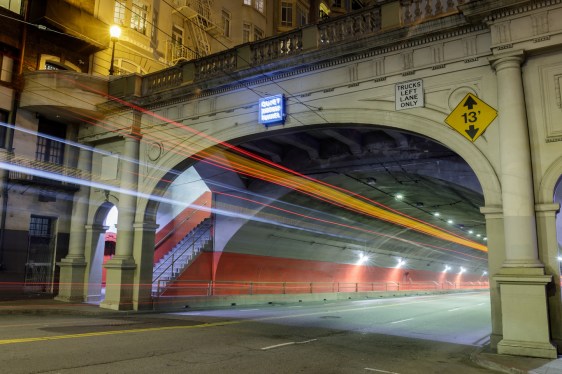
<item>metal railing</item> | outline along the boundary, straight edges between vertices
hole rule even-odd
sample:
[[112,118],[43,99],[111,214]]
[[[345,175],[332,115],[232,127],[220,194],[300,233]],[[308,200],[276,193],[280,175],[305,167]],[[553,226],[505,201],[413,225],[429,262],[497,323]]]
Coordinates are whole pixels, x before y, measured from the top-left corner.
[[183,219],[178,223],[176,223],[173,229],[169,231],[166,235],[155,244],[155,248],[157,248],[161,246],[164,242],[178,231],[178,228],[185,224],[188,221],[196,214],[200,212],[203,209],[199,208],[202,207],[206,206],[209,202],[210,201],[203,201],[198,208],[199,209],[194,209],[193,212]]
[[[171,285],[167,286],[166,292],[158,292],[157,295],[174,297],[197,296],[255,295],[270,294],[302,294],[325,293],[348,293],[371,292],[416,291],[467,289],[489,289],[489,282],[263,282],[241,281],[191,281],[177,280]],[[158,290],[164,290],[166,286],[158,284]]]
[[153,294],[159,295],[162,291],[166,289],[167,284],[174,280],[181,272],[200,252],[211,239],[211,234],[212,226],[209,219],[205,219],[203,223],[186,236],[183,241],[179,243],[177,249],[173,249],[168,257],[163,258],[160,264],[155,267],[153,271],[153,279],[152,286]]

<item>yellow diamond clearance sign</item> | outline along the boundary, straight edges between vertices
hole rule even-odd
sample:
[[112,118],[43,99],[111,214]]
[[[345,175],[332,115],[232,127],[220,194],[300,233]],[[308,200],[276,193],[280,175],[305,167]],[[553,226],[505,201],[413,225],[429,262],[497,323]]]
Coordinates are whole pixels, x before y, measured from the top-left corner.
[[445,120],[446,123],[468,139],[473,142],[480,136],[497,116],[497,111],[477,97],[472,94],[468,93],[461,101]]

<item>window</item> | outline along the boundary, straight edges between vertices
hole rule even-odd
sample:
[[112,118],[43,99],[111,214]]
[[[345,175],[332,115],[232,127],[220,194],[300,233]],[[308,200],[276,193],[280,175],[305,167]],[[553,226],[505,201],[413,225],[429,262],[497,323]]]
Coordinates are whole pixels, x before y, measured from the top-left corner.
[[252,4],[254,8],[261,13],[264,13],[264,8],[265,4],[264,0],[244,0],[243,4],[245,5],[252,6]]
[[22,6],[22,0],[0,0],[0,7],[5,8],[11,11],[16,13],[21,14]]
[[30,226],[29,231],[29,235],[33,237],[50,238],[51,236],[51,220],[49,217],[31,216]]
[[264,0],[254,0],[254,5],[255,9],[262,13],[264,13]]
[[67,66],[66,68],[65,66],[53,61],[46,61],[45,64],[45,70],[68,70]]
[[36,156],[36,160],[46,162],[62,165],[64,158],[64,141],[66,134],[66,127],[62,124],[41,119],[39,123],[37,141]]
[[0,148],[5,148],[6,146],[6,139],[7,129],[6,124],[8,123],[9,113],[9,112],[4,110],[0,110]]
[[293,26],[292,15],[293,8],[293,4],[290,2],[281,1],[281,26]]
[[259,28],[254,26],[254,41],[258,40],[263,39],[264,35],[264,31]]
[[308,10],[305,9],[299,6],[297,6],[297,19],[298,25],[296,26],[300,27],[305,25],[308,24]]
[[9,83],[12,81],[13,69],[13,61],[14,61],[11,57],[4,55],[0,55],[0,81]]
[[243,31],[242,35],[243,39],[243,43],[249,42],[250,41],[251,29],[251,24],[247,23],[243,23]]
[[131,20],[130,27],[144,35],[146,35],[147,19],[148,10],[148,6],[140,0],[133,0],[132,4],[131,15]]
[[173,45],[178,46],[182,46],[183,44],[183,36],[184,32],[183,28],[180,27],[176,25],[172,25],[172,41]]
[[118,25],[124,25],[125,23],[125,19],[126,1],[124,0],[117,0],[115,1],[114,12],[114,18],[113,22]]
[[226,37],[230,37],[231,17],[231,13],[223,9],[222,12],[222,21],[223,35]]

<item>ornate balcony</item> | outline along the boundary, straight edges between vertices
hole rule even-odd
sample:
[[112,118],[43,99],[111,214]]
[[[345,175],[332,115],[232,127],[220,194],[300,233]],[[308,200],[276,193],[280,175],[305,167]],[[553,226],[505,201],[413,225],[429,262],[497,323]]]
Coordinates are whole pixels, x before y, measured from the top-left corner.
[[50,70],[32,72],[24,75],[24,86],[21,97],[20,107],[34,111],[48,118],[59,120],[65,120],[72,123],[102,118],[102,114],[95,106],[107,101],[108,85],[107,78],[96,77],[81,73],[66,71],[58,71]]

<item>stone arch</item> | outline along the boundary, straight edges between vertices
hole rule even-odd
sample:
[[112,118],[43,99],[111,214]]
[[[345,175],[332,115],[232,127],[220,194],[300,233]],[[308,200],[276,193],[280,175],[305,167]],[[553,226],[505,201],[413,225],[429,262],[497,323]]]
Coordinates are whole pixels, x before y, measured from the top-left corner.
[[537,203],[549,203],[553,202],[554,194],[557,187],[560,183],[560,181],[562,174],[562,156],[553,162],[547,169],[543,175],[540,182],[537,199],[538,199]]
[[[394,102],[377,101],[371,106],[377,109],[351,109],[345,108],[322,110],[321,115],[331,125],[337,125],[346,126],[350,124],[385,127],[421,135],[446,146],[463,158],[474,172],[482,188],[486,206],[501,206],[501,185],[497,174],[485,153],[486,141],[484,135],[477,143],[472,143],[443,122],[446,114],[437,110],[425,108],[419,108],[416,115],[409,114],[408,111],[395,111]],[[189,157],[178,153],[169,152],[160,161],[146,180],[162,181],[169,170],[185,163]],[[256,126],[216,126],[215,128],[229,128],[220,132],[220,137],[216,134],[208,134],[227,142],[236,139],[261,133],[266,130],[256,130]],[[315,114],[308,112],[299,115],[299,125],[289,125],[283,126],[283,130],[305,126],[318,126],[318,118]],[[145,217],[149,202],[144,199],[138,206],[137,218]],[[159,189],[158,182],[143,186],[143,191],[147,194],[154,194]],[[268,133],[275,134],[275,129],[267,129]],[[155,204],[150,204],[152,211]]]
[[[414,115],[407,111],[395,112],[394,102],[378,101],[371,106],[377,109],[326,109],[321,112],[323,118],[332,126],[373,126],[407,132],[424,137],[444,145],[464,159],[474,172],[481,186],[486,206],[494,206],[501,207],[501,191],[499,179],[492,165],[485,152],[489,144],[483,135],[475,144],[469,141],[457,132],[442,122],[446,114],[435,109],[421,108]],[[180,172],[187,169],[193,162],[193,153],[178,152],[170,151],[163,155],[153,166],[144,180],[145,183],[139,186],[140,196],[137,202],[136,223],[155,224],[159,203],[159,197],[163,196],[169,183]],[[213,128],[222,129],[217,132],[205,134],[226,142],[266,132],[260,126],[228,126],[225,122],[222,127],[220,122]],[[299,126],[288,124],[279,129],[288,130],[311,126],[319,127],[318,117],[312,113],[303,113],[299,118]],[[148,259],[149,247],[154,244],[153,240],[142,240],[142,255],[136,255],[137,266],[140,258]],[[140,265],[146,272],[139,277],[148,281],[149,273],[148,266]],[[272,136],[275,132],[274,127],[266,130]]]

